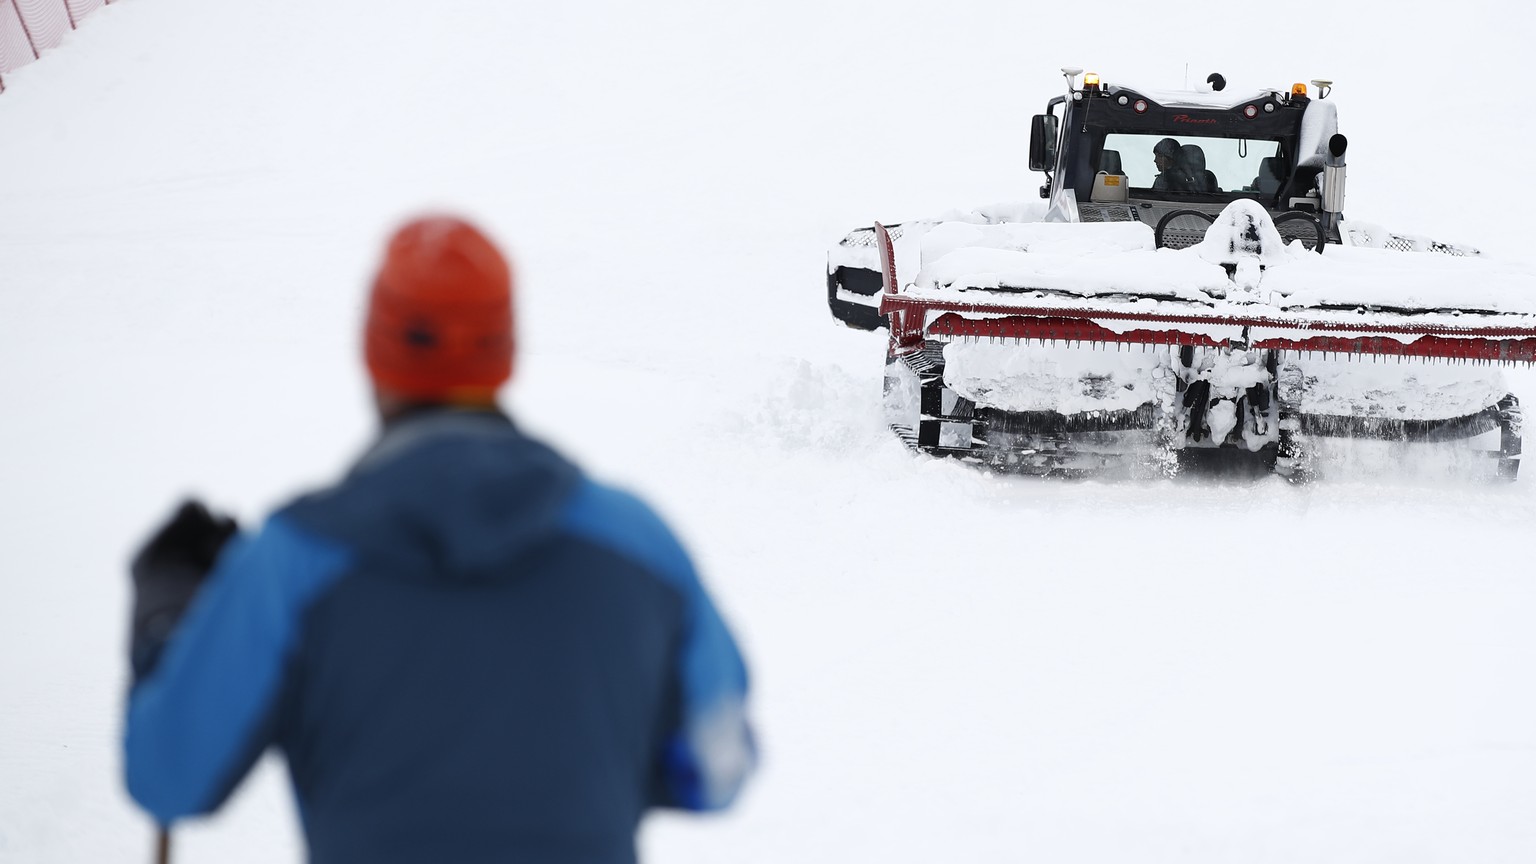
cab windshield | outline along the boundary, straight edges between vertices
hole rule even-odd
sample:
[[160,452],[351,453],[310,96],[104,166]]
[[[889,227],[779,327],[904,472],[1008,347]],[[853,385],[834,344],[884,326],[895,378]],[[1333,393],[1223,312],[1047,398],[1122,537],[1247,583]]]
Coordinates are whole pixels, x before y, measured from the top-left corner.
[[1173,136],[1111,133],[1106,136],[1098,170],[1109,171],[1116,163],[1128,178],[1130,187],[1168,193],[1199,194],[1243,192],[1275,193],[1284,175],[1279,141],[1205,137],[1190,135]]

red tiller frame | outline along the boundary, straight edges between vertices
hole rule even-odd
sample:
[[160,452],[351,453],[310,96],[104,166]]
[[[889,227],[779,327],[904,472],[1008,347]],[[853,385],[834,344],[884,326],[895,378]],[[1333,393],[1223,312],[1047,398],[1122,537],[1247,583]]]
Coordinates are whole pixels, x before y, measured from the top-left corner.
[[[1295,336],[1266,334],[1245,344],[1249,348],[1360,355],[1378,355],[1536,364],[1536,325],[1463,327],[1422,323],[1374,324],[1259,316],[1206,315],[987,304],[910,297],[887,291],[882,297],[879,311],[890,318],[892,344],[899,352],[919,348],[927,336],[946,338],[993,338],[1071,342],[1200,346],[1217,347],[1227,343],[1205,334],[1181,332],[1177,325],[1224,326],[1295,332]],[[1122,321],[1175,326],[1113,330],[1095,321]],[[930,313],[941,314],[927,322]]]

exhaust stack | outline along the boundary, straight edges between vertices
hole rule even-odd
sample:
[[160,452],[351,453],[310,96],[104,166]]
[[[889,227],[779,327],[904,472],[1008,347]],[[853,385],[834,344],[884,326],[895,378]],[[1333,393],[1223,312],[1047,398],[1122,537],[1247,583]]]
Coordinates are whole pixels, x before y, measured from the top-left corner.
[[1344,205],[1346,180],[1346,167],[1344,157],[1347,146],[1347,138],[1341,134],[1335,134],[1328,141],[1328,153],[1323,171],[1322,196],[1321,206],[1324,213],[1325,227],[1330,230],[1337,226]]

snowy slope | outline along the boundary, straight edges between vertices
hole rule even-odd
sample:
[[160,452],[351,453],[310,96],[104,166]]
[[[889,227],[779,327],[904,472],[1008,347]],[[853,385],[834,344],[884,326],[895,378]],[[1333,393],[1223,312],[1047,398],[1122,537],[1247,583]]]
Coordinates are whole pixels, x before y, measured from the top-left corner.
[[[644,490],[681,528],[752,658],[766,768],[738,811],[721,819],[653,818],[642,837],[650,861],[1523,862],[1536,859],[1536,641],[1528,527],[1536,516],[1536,473],[1508,489],[1441,482],[1432,458],[1389,481],[1396,454],[1348,448],[1334,480],[1299,490],[1275,482],[1125,486],[1004,480],[909,456],[879,425],[880,336],[835,328],[821,294],[825,249],[850,228],[1028,196],[1040,179],[1022,169],[1029,119],[1058,88],[1057,65],[1090,65],[1110,79],[1169,89],[1219,68],[1239,91],[1331,76],[1350,148],[1350,215],[1519,257],[1530,225],[1519,213],[1469,204],[1444,159],[1448,120],[1474,115],[1497,151],[1533,137],[1529,118],[1484,112],[1529,65],[1499,3],[1352,12],[1304,10],[1294,26],[1255,6],[1171,25],[1146,4],[1096,3],[1093,46],[1053,43],[1037,7],[1000,3],[553,4],[127,0],[102,10],[58,51],[7,78],[0,120],[0,622],[0,862],[135,860],[151,837],[117,780],[126,556],[144,529],[183,492],[195,491],[251,520],[298,489],[330,479],[371,435],[355,337],[368,269],[381,234],[403,214],[434,204],[468,210],[506,240],[519,260],[521,357],[512,410],[601,474]],[[183,862],[300,860],[296,824],[279,764],[272,760],[220,817],[178,833]],[[1438,10],[1432,51],[1419,36],[1426,11]],[[1519,370],[1511,380],[1536,400],[1536,375]]]

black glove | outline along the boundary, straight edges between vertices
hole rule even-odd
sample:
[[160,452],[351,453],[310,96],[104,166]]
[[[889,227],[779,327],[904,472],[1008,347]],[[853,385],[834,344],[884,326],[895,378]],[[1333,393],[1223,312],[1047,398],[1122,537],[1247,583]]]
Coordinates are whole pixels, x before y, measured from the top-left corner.
[[173,517],[155,533],[133,559],[131,566],[134,594],[131,628],[130,658],[136,683],[149,674],[158,660],[161,650],[217,559],[222,548],[237,531],[237,523],[228,517],[210,512],[202,503],[193,500],[182,503]]

